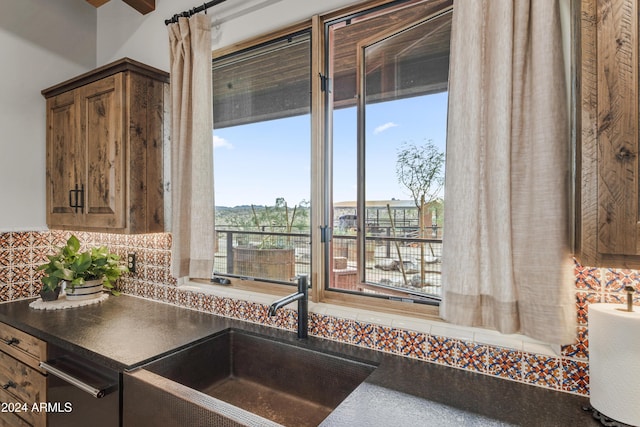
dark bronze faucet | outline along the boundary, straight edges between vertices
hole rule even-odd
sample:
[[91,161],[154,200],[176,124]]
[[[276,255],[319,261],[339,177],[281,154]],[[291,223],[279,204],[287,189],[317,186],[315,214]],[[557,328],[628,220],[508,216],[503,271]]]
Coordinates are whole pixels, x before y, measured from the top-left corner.
[[297,283],[298,285],[298,289],[296,293],[284,297],[272,303],[269,308],[268,312],[269,316],[275,316],[277,310],[295,301],[298,301],[298,312],[297,333],[298,339],[306,339],[308,336],[308,279],[307,275],[299,275]]

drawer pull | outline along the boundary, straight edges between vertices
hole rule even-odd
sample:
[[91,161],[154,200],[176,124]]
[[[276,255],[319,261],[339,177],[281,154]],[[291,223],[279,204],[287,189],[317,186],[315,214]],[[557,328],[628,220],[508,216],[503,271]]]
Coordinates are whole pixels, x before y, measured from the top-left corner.
[[20,342],[21,341],[14,337],[13,337],[8,340],[1,338],[0,339],[5,345],[10,345],[8,346],[15,345],[16,345],[20,343]]
[[2,389],[5,390],[7,390],[9,388],[17,388],[17,384],[12,381],[10,381],[3,385],[2,384]]

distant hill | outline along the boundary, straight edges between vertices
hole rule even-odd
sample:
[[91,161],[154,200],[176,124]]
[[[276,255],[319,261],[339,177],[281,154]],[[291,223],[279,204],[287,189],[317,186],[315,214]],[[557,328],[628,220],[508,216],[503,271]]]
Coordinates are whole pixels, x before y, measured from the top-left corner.
[[309,221],[310,216],[308,204],[305,206],[289,206],[285,207],[282,200],[277,200],[281,203],[272,206],[256,205],[242,205],[233,207],[221,206],[215,206],[215,214],[216,228],[229,228],[247,231],[262,231],[285,232],[289,224],[292,232],[308,231],[310,226]]

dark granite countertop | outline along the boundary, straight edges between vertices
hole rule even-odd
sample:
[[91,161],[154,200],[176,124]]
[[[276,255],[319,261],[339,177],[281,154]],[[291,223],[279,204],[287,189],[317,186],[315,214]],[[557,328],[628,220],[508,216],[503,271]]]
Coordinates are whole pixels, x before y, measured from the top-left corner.
[[66,350],[71,351],[113,369],[120,371],[132,369],[158,357],[193,343],[227,327],[227,319],[158,302],[123,295],[118,297],[111,296],[103,303],[70,309],[56,310],[37,310],[29,307],[30,299],[0,304],[0,321],[8,324]]
[[28,307],[30,299],[0,304],[0,320],[66,350],[72,351],[118,371],[132,370],[162,356],[218,333],[228,328],[243,329],[310,348],[371,362],[379,366],[321,425],[326,426],[483,426],[519,425],[524,426],[599,426],[599,422],[581,409],[589,403],[587,398],[388,354],[312,337],[306,342],[297,341],[295,333],[217,316],[149,300],[124,295],[119,297],[111,297],[103,303],[73,309],[54,311],[35,310]]

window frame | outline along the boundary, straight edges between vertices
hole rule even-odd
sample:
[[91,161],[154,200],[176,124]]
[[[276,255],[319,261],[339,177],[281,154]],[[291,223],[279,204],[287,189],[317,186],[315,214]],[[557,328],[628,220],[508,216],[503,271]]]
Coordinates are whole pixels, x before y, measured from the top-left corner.
[[[318,289],[319,301],[339,305],[345,305],[360,308],[373,309],[377,311],[398,314],[406,314],[429,318],[439,318],[439,306],[401,301],[342,292],[328,287],[329,276],[329,262],[328,258],[330,242],[326,242],[323,251],[325,265],[322,272],[324,274],[321,289]],[[364,81],[361,64],[363,49],[372,43],[414,27],[419,24],[439,17],[452,11],[454,6],[450,5],[438,9],[427,16],[407,22],[403,22],[388,28],[364,40],[358,41],[357,60],[357,78],[358,94],[363,94],[362,87]],[[372,5],[359,10],[322,20],[323,49],[327,38],[329,25],[352,17],[361,13],[367,13],[393,2],[384,2],[384,4]],[[322,96],[325,131],[327,135],[330,124],[329,112],[330,108],[328,97],[323,92]],[[331,227],[330,223],[332,199],[327,196],[323,201],[325,205],[323,227]],[[361,115],[364,101],[360,96],[357,101],[358,115],[358,139],[362,138],[363,119]],[[329,176],[331,170],[330,166],[331,160],[329,154],[331,147],[327,147],[325,155],[325,163],[328,165],[324,172]],[[358,238],[360,249],[360,265],[364,256],[364,247],[366,241],[362,238]],[[359,228],[364,230],[364,215],[359,215]],[[326,186],[326,191],[330,191],[331,186],[329,180],[325,176]],[[358,194],[358,204],[360,205],[364,199],[363,194]],[[323,50],[322,54],[325,61],[328,61],[328,53]],[[358,178],[359,182],[363,177],[364,171],[358,171]],[[324,75],[326,71],[326,66],[320,73]],[[359,139],[358,145],[364,143]],[[358,191],[364,191],[361,186]],[[324,139],[330,144],[325,135]],[[360,164],[363,159],[359,159]]]
[[[330,127],[329,108],[323,87],[323,77],[326,73],[326,65],[328,61],[326,46],[328,24],[357,14],[366,13],[375,9],[395,3],[400,4],[409,0],[371,0],[321,15],[315,15],[308,19],[248,40],[212,51],[213,60],[246,50],[294,34],[310,30],[311,36],[311,149],[310,166],[311,170],[310,209],[311,270],[310,279],[312,286],[309,295],[312,302],[325,303],[351,308],[372,310],[381,313],[398,314],[426,319],[439,319],[439,306],[410,303],[337,292],[325,287],[326,282],[329,278],[330,263],[328,257],[328,236],[333,225],[329,224],[331,205],[328,193],[331,189],[330,174],[332,162],[328,153],[326,136]],[[291,291],[291,287],[262,281],[234,279],[232,287],[272,295],[282,295]],[[391,28],[386,33],[415,25],[415,22],[399,24]],[[433,14],[429,15],[429,19],[443,13],[446,9],[442,8]],[[260,284],[260,290],[256,289],[256,283]]]
[[[213,61],[246,51],[255,48],[272,43],[285,38],[307,32],[310,34],[312,50],[310,53],[313,61],[313,42],[312,19],[308,19],[257,37],[252,38],[230,46],[214,50],[212,52],[211,60]],[[280,284],[275,281],[264,279],[262,280],[258,278],[249,280],[240,278],[233,277],[231,287],[235,289],[280,296],[291,292],[292,288],[295,284],[288,285]],[[310,200],[313,204],[313,194],[310,194]],[[311,115],[313,121],[313,105],[311,108]],[[311,153],[310,163],[312,163],[313,153]],[[313,244],[311,244],[311,252],[313,255]],[[313,221],[312,215],[309,221]],[[255,286],[259,283],[259,289]],[[210,281],[206,283],[213,285]],[[215,131],[215,122],[214,124],[214,133]],[[313,268],[313,262],[310,267]]]

